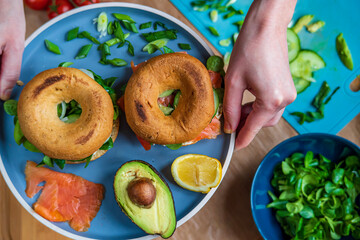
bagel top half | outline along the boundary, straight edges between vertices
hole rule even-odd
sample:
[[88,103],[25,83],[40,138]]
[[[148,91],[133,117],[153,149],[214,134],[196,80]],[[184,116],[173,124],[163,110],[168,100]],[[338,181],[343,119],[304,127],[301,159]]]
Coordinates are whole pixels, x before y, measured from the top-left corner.
[[[21,129],[25,137],[44,154],[52,158],[70,160],[78,160],[83,159],[91,155],[101,147],[109,137],[112,131],[114,111],[112,101],[108,93],[94,80],[80,70],[74,68],[60,67],[41,72],[37,75],[26,85],[21,93],[18,104],[18,118]],[[72,123],[65,123],[60,120],[57,114],[57,105],[63,101],[68,102],[74,100],[80,104],[82,111],[80,118],[76,121]]]
[[[214,99],[212,85],[208,71],[204,65],[197,59],[187,54],[181,53],[168,53],[152,58],[142,65],[131,77],[126,88],[124,102],[127,122],[136,135],[151,143],[164,145],[171,144],[179,144],[193,139],[199,135],[202,131],[210,122],[214,113]],[[168,89],[178,89],[182,92],[178,105],[171,115],[165,116],[158,106],[157,100],[160,94]]]

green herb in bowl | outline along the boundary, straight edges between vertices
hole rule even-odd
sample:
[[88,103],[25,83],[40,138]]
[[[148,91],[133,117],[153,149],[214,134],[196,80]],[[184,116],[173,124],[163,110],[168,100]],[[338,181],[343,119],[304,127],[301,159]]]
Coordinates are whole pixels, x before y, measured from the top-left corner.
[[360,239],[360,217],[358,213],[359,208],[356,204],[356,199],[360,192],[360,158],[354,155],[349,156],[339,162],[334,162],[320,154],[315,156],[310,150],[305,155],[301,153],[294,153],[275,167],[274,174],[271,183],[275,191],[268,193],[273,201],[266,206],[274,209],[277,221],[279,222],[284,232],[293,239],[339,239],[343,236],[350,236],[356,239]]

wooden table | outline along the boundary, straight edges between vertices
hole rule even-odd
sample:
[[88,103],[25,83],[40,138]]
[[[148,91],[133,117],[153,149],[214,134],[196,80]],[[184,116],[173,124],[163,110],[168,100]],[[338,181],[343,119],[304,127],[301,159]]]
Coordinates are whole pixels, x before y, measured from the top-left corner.
[[[185,239],[189,240],[196,239],[225,239],[229,240],[234,239],[240,239],[249,240],[262,239],[258,232],[253,220],[250,208],[250,192],[252,180],[258,165],[269,150],[282,141],[298,134],[283,118],[279,123],[274,127],[262,129],[252,143],[246,148],[240,151],[234,153],[232,160],[227,173],[217,191],[208,203],[190,220],[177,229],[175,233],[171,239]],[[51,230],[36,220],[19,204],[6,185],[2,177],[0,177],[0,239],[5,240],[51,240],[66,239],[65,237]],[[167,0],[129,0],[125,2],[132,2],[150,6],[165,12],[179,19],[198,32],[184,16]],[[27,29],[26,36],[28,36],[39,27],[48,20],[45,12],[31,10],[26,7],[25,11],[27,23]],[[360,115],[358,115],[338,134],[359,145],[360,145]],[[246,101],[250,100],[251,96],[246,96]]]

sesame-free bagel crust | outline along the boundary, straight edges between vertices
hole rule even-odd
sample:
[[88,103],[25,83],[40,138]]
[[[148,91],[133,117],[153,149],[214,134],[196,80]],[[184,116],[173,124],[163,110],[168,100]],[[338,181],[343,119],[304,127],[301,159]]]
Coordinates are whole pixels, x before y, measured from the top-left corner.
[[[113,118],[114,112],[112,102],[108,93],[95,81],[87,75],[78,69],[72,68],[59,67],[41,72],[37,75],[26,85],[21,93],[18,104],[18,116],[20,127],[25,137],[44,154],[52,158],[70,160],[79,160],[89,156],[99,149],[110,136],[113,126]],[[65,123],[60,120],[57,114],[57,105],[63,101],[68,102],[75,99],[81,106],[82,113],[79,119],[73,123]]]
[[[136,135],[151,143],[166,145],[167,144],[177,144],[189,141],[199,135],[204,128],[209,124],[214,113],[214,97],[210,77],[207,69],[199,60],[187,54],[181,53],[165,54],[152,58],[140,67],[131,77],[126,88],[124,101],[126,118],[129,125]],[[170,89],[178,89],[182,92],[178,105],[171,115],[165,116],[158,106],[157,100],[159,95],[163,92]]]

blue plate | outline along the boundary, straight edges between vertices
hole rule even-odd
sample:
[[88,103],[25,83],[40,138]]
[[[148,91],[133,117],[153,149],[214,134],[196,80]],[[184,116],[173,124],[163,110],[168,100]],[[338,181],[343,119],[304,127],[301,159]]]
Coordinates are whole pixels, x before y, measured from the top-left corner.
[[259,231],[265,240],[277,240],[290,239],[283,234],[281,228],[275,217],[273,210],[266,208],[266,205],[271,202],[271,200],[267,193],[269,190],[274,191],[270,183],[273,176],[273,172],[276,165],[295,152],[300,152],[305,154],[308,151],[312,151],[316,154],[321,154],[332,160],[338,160],[350,155],[356,155],[360,156],[360,147],[353,143],[343,138],[334,135],[318,133],[313,133],[309,134],[305,134],[293,137],[279,144],[267,154],[259,166],[253,180],[251,191],[251,206],[253,217]]
[[[149,151],[144,150],[133,133],[128,126],[123,115],[121,117],[121,123],[118,137],[113,148],[101,158],[93,162],[85,169],[84,164],[74,165],[66,165],[62,172],[70,172],[91,181],[103,184],[107,190],[99,212],[92,222],[89,230],[83,233],[77,232],[70,228],[68,223],[52,223],[41,217],[32,210],[31,206],[38,198],[39,194],[30,200],[25,194],[26,185],[24,171],[26,160],[38,162],[42,160],[43,154],[28,152],[23,146],[19,146],[15,143],[13,135],[14,126],[12,117],[8,116],[1,109],[0,116],[0,169],[10,189],[21,204],[37,219],[50,228],[68,237],[76,239],[117,239],[150,238],[154,236],[148,236],[125,216],[116,202],[113,191],[113,178],[118,168],[124,163],[130,160],[138,159],[146,161],[153,165],[165,178],[169,184],[174,198],[177,218],[179,226],[193,216],[210,198],[217,189],[213,189],[206,195],[186,190],[176,185],[171,175],[170,168],[174,159],[181,155],[189,153],[204,154],[219,159],[223,166],[223,174],[225,174],[230,161],[234,145],[234,136],[222,134],[215,140],[203,140],[194,145],[183,147],[176,151],[168,149],[162,146],[155,146]],[[192,48],[188,53],[204,62],[213,53],[201,38],[187,26],[176,19],[155,9],[134,4],[120,3],[102,3],[76,9],[66,13],[48,22],[39,29],[27,39],[24,54],[20,78],[25,84],[41,71],[52,68],[57,67],[59,63],[66,61],[75,62],[71,67],[90,69],[104,78],[115,76],[119,78],[115,84],[116,91],[120,93],[120,87],[130,78],[132,71],[129,65],[121,68],[103,65],[99,64],[100,54],[96,49],[97,45],[93,46],[87,58],[79,60],[74,59],[80,47],[90,42],[86,39],[76,39],[69,42],[65,40],[67,31],[75,27],[80,27],[80,31],[88,31],[94,36],[99,36],[92,22],[101,12],[106,12],[110,20],[113,21],[112,13],[121,13],[129,15],[139,24],[150,21],[162,21],[167,27],[178,30],[178,39],[169,41],[168,46],[175,51],[181,51],[178,47],[177,43],[189,43]],[[146,45],[146,41],[140,37],[140,34],[131,34],[129,38],[135,49],[135,56],[133,57],[127,53],[127,47],[120,48],[112,47],[110,59],[116,57],[124,59],[128,62],[132,60],[137,64],[161,53],[150,54],[140,51]],[[61,47],[62,55],[57,55],[48,51],[43,43],[46,38]],[[11,99],[18,99],[22,88],[16,87]],[[150,28],[138,31],[141,33],[154,31]],[[100,39],[102,42],[111,38],[107,37]],[[2,109],[3,104],[1,101],[0,105]],[[55,170],[62,171],[56,167]]]

